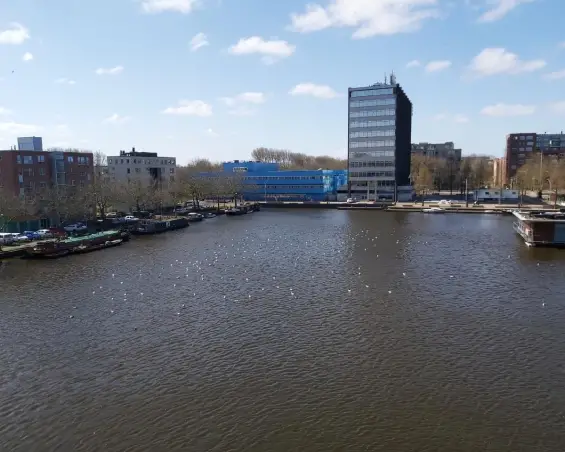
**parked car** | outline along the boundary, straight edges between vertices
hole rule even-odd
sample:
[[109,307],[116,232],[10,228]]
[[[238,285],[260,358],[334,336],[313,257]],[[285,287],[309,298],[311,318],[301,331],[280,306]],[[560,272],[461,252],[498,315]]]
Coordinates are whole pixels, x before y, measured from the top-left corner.
[[346,201],[346,203],[356,203],[356,199],[354,198],[348,198]]
[[14,243],[14,239],[12,234],[10,233],[0,233],[0,245],[11,245]]
[[12,234],[14,241],[14,242],[19,243],[27,242],[31,241],[29,237],[23,234],[19,234],[16,233]]
[[47,229],[41,229],[35,232],[38,235],[39,239],[49,238],[53,236],[53,234],[51,230]]
[[33,231],[25,231],[24,230],[23,235],[25,235],[31,240],[38,240],[42,237],[37,232]]
[[128,222],[138,221],[140,219],[132,215],[128,215],[124,217],[125,221]]
[[453,201],[447,200],[443,199],[445,200],[441,200],[437,203],[439,204],[437,205],[450,206],[454,203],[451,202]]
[[88,229],[87,226],[82,223],[76,223],[64,227],[63,229],[67,232],[78,232],[85,231]]

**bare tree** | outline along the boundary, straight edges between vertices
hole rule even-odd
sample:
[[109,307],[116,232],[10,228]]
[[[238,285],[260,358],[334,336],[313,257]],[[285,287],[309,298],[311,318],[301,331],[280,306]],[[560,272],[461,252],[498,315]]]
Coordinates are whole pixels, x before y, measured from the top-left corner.
[[127,205],[130,210],[142,211],[151,204],[152,187],[148,177],[133,177],[121,184],[120,189],[121,195],[120,197],[122,202]]
[[429,166],[424,163],[419,165],[416,172],[413,176],[413,183],[415,191],[421,195],[421,200],[423,206],[424,204],[425,194],[430,190],[433,185],[433,174],[430,169]]
[[547,183],[549,184],[549,189],[553,192],[554,198],[554,208],[558,207],[557,206],[559,193],[565,189],[565,161],[561,159],[557,158],[550,158],[547,167],[546,174],[545,174]]
[[252,150],[252,159],[256,161],[279,164],[282,169],[346,169],[347,167],[347,159],[338,159],[328,156],[311,156],[301,153],[296,153],[286,150],[261,147]]

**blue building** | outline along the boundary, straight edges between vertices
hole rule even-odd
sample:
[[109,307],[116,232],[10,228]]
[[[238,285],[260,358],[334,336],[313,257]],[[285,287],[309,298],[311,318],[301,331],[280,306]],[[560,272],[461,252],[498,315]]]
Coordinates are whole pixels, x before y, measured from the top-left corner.
[[336,200],[338,188],[347,184],[347,170],[281,170],[277,163],[267,163],[251,161],[240,161],[236,160],[232,162],[223,163],[223,174],[241,174],[245,188],[242,194],[244,199],[252,201],[329,201]]
[[23,151],[43,151],[42,137],[18,137],[17,140],[18,146],[18,150]]

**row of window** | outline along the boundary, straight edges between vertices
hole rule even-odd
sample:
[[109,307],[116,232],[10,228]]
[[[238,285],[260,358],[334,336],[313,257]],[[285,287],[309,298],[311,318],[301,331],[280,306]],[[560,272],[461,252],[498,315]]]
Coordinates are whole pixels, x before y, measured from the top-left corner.
[[[273,189],[320,189],[324,186],[320,184],[321,185],[266,185],[266,190]],[[262,188],[264,187],[259,187]]]
[[247,180],[256,180],[260,181],[275,180],[321,180],[323,176],[247,176],[242,179]]
[[[32,164],[34,163],[34,156],[28,155],[18,155],[17,154],[16,159],[17,164]],[[36,158],[37,163],[45,163],[45,155],[37,155],[39,156],[35,156]]]
[[364,148],[385,147],[394,147],[395,145],[395,140],[371,140],[373,141],[368,141],[350,142],[350,148]]
[[[140,172],[141,174],[141,168],[134,168],[135,173],[139,174]],[[170,174],[174,174],[175,172],[175,168],[169,168],[169,172]],[[131,174],[131,168],[127,168],[127,174]],[[110,170],[115,171],[115,169],[113,166]],[[146,169],[149,173],[150,169],[151,168],[147,168]]]
[[368,187],[370,183],[370,187],[391,187],[395,185],[395,181],[393,180],[380,180],[378,181],[373,181],[369,182],[365,181],[355,181],[352,185],[352,189],[356,187]]
[[369,128],[376,127],[391,126],[395,126],[395,119],[386,119],[388,120],[365,121],[354,121],[350,122],[350,126],[349,124],[350,129],[357,128]]
[[525,147],[522,147],[518,148],[512,148],[512,152],[519,152],[517,151],[524,152],[530,152],[534,149],[532,147],[528,147],[524,148]]
[[350,108],[371,107],[378,106],[393,105],[397,104],[395,98],[386,98],[384,99],[363,100],[353,101],[350,102]]
[[351,97],[362,97],[371,96],[390,95],[394,94],[393,88],[385,88],[383,89],[372,89],[362,90],[352,91],[351,93]]
[[388,161],[365,161],[355,162],[357,161],[350,162],[349,167],[352,168],[376,167],[391,167],[395,165],[394,161],[390,160]]
[[395,136],[396,132],[394,129],[383,129],[379,130],[365,131],[354,132],[350,132],[349,137],[352,138],[363,138],[378,137],[391,136]]
[[124,158],[108,158],[108,165],[115,164],[125,164],[129,165],[130,163],[135,164],[141,164],[148,165],[152,164],[161,165],[175,165],[175,159],[157,159],[159,158],[151,159],[134,159]]
[[392,151],[355,151],[357,152],[352,152],[350,155],[351,158],[377,157],[394,157],[396,152]]
[[350,112],[349,118],[353,118],[369,117],[384,116],[395,116],[395,110],[393,109],[383,109],[381,110],[369,110]]
[[361,177],[365,178],[376,177],[394,177],[394,172],[390,171],[365,172],[362,172],[352,171],[349,173],[350,177]]
[[533,140],[533,136],[531,135],[523,136],[523,135],[521,136],[514,136],[513,138],[515,141],[520,140]]
[[[30,191],[35,189],[36,185],[35,181],[30,181],[25,184],[20,180],[19,183],[20,188],[24,188],[26,190],[30,190]],[[82,181],[78,181],[78,185],[76,180],[71,180],[69,185],[74,186],[80,185],[78,186],[83,187],[85,186],[85,182],[81,180]],[[40,182],[36,184],[41,189],[43,189],[47,188],[47,182]],[[0,184],[0,188],[4,188],[2,184]],[[61,184],[64,185],[66,184]]]

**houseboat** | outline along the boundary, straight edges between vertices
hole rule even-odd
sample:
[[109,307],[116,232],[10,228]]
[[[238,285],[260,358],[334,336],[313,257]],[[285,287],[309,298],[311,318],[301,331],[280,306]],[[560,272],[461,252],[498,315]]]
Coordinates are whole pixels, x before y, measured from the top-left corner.
[[101,249],[119,244],[127,240],[129,236],[123,232],[118,230],[111,230],[82,236],[63,239],[48,240],[38,242],[33,246],[26,248],[26,254],[22,257],[33,258],[56,258],[76,253],[82,253]]
[[196,212],[191,212],[189,213],[188,213],[186,218],[187,218],[189,222],[199,222],[203,220],[204,218],[205,217],[201,214]]
[[132,234],[137,235],[144,235],[155,234],[173,230],[182,229],[189,226],[189,220],[184,217],[163,217],[155,219],[146,219],[140,220],[135,229],[132,230]]
[[565,247],[565,212],[536,212],[514,211],[513,214],[517,220],[514,223],[514,229],[524,240],[527,246],[538,246]]

